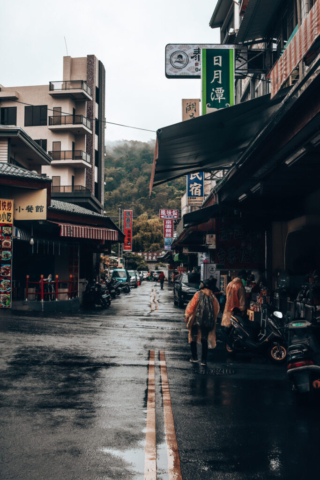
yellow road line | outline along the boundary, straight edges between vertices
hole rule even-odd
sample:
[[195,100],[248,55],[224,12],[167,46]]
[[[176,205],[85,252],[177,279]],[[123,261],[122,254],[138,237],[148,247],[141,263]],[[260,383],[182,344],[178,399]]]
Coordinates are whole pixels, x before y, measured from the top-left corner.
[[165,356],[165,352],[160,350],[160,359],[161,381],[163,398],[164,414],[164,418],[168,457],[168,471],[170,480],[182,480],[180,461],[173,416],[170,392],[167,371]]
[[148,382],[147,407],[146,441],[145,448],[145,467],[144,480],[156,480],[157,474],[157,461],[156,438],[156,412],[155,389],[155,351],[150,351],[149,361]]

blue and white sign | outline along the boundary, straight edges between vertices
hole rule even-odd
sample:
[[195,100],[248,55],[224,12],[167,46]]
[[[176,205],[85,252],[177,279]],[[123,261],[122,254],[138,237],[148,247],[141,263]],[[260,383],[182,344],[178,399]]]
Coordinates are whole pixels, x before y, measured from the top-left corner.
[[203,202],[204,198],[204,175],[203,171],[198,173],[195,173],[187,175],[187,205],[194,206],[201,206]]
[[171,246],[173,242],[173,238],[166,238],[164,239],[165,243],[164,248],[166,250],[171,250]]

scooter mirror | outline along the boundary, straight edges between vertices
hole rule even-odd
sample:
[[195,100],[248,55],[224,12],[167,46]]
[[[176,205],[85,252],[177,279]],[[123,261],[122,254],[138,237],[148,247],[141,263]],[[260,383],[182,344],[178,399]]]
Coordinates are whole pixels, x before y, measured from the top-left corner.
[[284,317],[283,316],[282,312],[276,311],[272,314],[275,316],[275,317],[280,319]]

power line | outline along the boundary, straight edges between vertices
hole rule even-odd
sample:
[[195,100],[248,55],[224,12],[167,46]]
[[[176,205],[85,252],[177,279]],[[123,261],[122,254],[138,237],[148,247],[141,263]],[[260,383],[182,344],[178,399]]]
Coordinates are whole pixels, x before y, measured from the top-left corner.
[[[127,128],[135,129],[155,133],[157,132],[149,129],[126,125],[124,124],[120,124],[108,121],[103,120],[99,120],[102,123],[104,123],[119,126]],[[31,103],[22,102],[18,100],[14,99],[13,101],[14,101],[23,105],[30,106],[38,106],[40,105],[29,104]],[[61,111],[61,114],[65,115],[69,115],[74,116],[74,114],[69,112],[65,112]],[[97,120],[95,117],[84,117],[92,120]],[[54,109],[52,108],[47,107],[48,110],[54,112]]]

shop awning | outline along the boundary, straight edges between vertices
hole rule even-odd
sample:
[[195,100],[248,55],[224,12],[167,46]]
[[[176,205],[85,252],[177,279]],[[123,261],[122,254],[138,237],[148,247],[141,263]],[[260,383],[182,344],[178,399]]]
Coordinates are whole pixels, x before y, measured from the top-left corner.
[[209,171],[228,168],[235,163],[251,142],[267,123],[272,115],[277,109],[282,97],[280,95],[271,100],[269,95],[261,97],[190,120],[166,127],[157,131],[157,142],[153,167],[150,183],[150,194],[153,187],[190,173],[201,171]]
[[183,224],[184,228],[199,225],[209,221],[211,219],[219,218],[229,215],[234,212],[235,208],[233,207],[229,207],[216,204],[218,205],[212,205],[184,215],[183,220]]
[[[105,228],[100,228],[78,225],[62,223],[58,223],[60,227],[60,237],[81,238],[86,239],[101,240],[114,241],[118,241],[118,231]],[[51,222],[56,223],[58,222]]]
[[242,20],[238,34],[236,38],[236,43],[243,43],[262,39],[260,40],[268,39],[269,32],[271,26],[274,26],[274,21],[278,9],[284,1],[281,0],[249,0],[243,20]]

